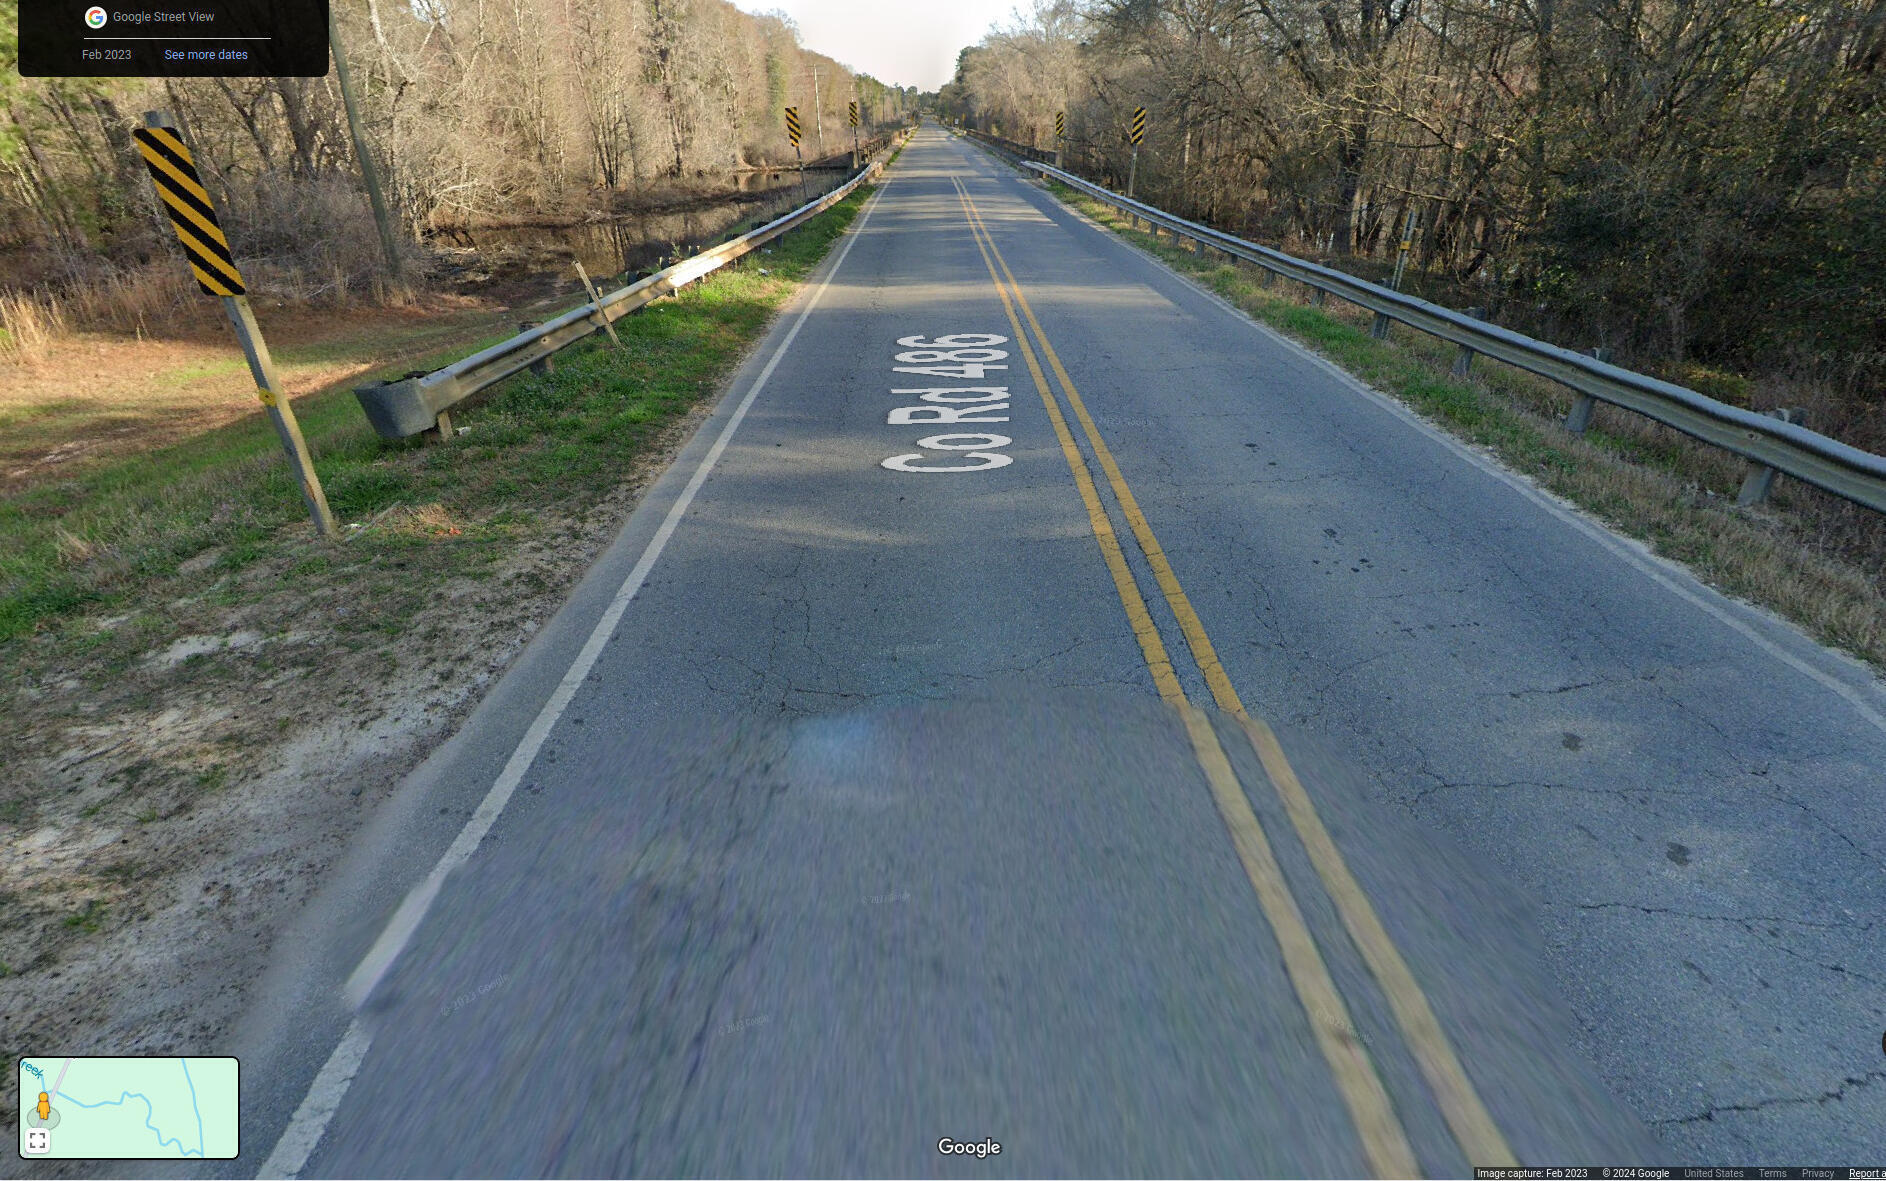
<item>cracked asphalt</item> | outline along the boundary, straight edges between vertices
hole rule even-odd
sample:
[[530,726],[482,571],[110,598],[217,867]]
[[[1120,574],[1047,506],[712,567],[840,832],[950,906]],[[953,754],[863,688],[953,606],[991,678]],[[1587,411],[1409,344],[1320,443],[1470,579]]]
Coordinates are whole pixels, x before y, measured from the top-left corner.
[[[952,184],[961,180],[1073,377],[1250,713],[1269,719],[1515,1154],[1526,1164],[1886,1164],[1886,958],[1873,926],[1886,911],[1879,767],[1886,765],[1886,698],[1866,671],[1590,524],[1090,225],[970,146],[927,127],[904,152],[820,295],[785,315],[589,579],[456,740],[418,772],[296,934],[244,1036],[244,1170],[259,1168],[349,1023],[337,985],[471,813],[763,367],[811,308],[489,834],[446,886],[358,1017],[373,1039],[302,1175],[1360,1175],[1368,1167],[1181,724],[1159,699],[1044,409],[1011,342],[1008,373],[966,383],[1012,387],[1001,426],[888,425],[895,389],[960,383],[892,372],[902,336],[1013,334]],[[1221,716],[1215,725],[1425,1172],[1451,1176],[1469,1167],[1255,756]],[[1006,467],[951,474],[888,471],[881,462],[946,431],[1000,431]],[[1212,700],[1142,552],[1126,554],[1191,700]],[[1002,1144],[987,1160],[938,1154],[939,1137]]]

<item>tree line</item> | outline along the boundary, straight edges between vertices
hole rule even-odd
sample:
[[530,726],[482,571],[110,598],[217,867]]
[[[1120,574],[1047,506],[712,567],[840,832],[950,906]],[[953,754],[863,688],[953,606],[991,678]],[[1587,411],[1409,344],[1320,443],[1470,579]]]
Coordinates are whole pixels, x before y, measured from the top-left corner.
[[[868,123],[903,119],[917,97],[804,48],[786,16],[747,14],[717,0],[333,0],[334,32],[350,64],[364,140],[377,160],[397,231],[410,241],[441,225],[588,207],[654,187],[719,186],[732,169],[791,162],[782,108],[797,105],[805,126],[805,158],[849,150],[848,102],[860,101]],[[358,243],[359,265],[368,265],[376,249],[361,186],[361,171],[335,72],[321,78],[29,79],[17,74],[17,0],[0,0],[0,288],[146,262],[165,251],[164,230],[130,134],[143,109],[164,108],[174,115],[196,148],[200,170],[224,209],[239,253],[266,259],[291,258],[317,244]]]
[[1457,289],[1462,301],[1502,305],[1508,319],[1667,358],[1755,368],[1803,367],[1881,402],[1886,330],[1886,0],[1049,0],[960,54],[956,75],[938,97],[945,114],[1019,141],[1052,148],[1056,112],[1067,114],[1066,162],[1082,172],[1123,182],[1131,161],[1124,127],[1133,107],[1147,107],[1150,128],[1138,162],[1137,194],[1178,212],[1362,266],[1390,259],[1410,229],[1414,266]]

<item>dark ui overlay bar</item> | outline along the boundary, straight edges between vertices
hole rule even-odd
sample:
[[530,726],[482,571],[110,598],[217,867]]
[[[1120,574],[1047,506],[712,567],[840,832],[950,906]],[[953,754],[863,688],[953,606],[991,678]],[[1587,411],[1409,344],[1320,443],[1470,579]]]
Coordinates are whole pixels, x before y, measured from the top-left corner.
[[19,7],[19,73],[35,77],[323,76],[328,69],[328,0],[21,0]]
[[1879,1168],[1820,1168],[1799,1163],[1788,1166],[1759,1166],[1755,1163],[1694,1166],[1608,1166],[1545,1168],[1478,1168],[1472,1171],[1476,1181],[1851,1181],[1869,1177],[1886,1181],[1886,1166]]

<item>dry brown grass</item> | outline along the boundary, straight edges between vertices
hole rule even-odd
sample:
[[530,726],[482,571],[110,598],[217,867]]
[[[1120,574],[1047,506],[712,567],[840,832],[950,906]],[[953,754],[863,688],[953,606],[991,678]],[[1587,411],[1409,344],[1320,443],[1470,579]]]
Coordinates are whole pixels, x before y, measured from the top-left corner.
[[64,566],[79,566],[91,560],[98,553],[98,547],[95,543],[72,532],[63,525],[56,525],[53,532],[54,544],[59,563]]
[[[356,307],[407,308],[425,295],[423,258],[411,257],[400,282],[386,277],[382,249],[363,198],[339,181],[304,184],[273,183],[258,177],[256,195],[227,217],[231,239],[243,245],[238,264],[250,294],[260,308],[346,309]],[[60,276],[33,287],[0,292],[0,361],[17,365],[43,362],[59,343],[82,333],[103,333],[141,340],[154,335],[173,335],[203,321],[205,300],[174,244],[166,243],[160,256],[139,265],[122,265],[91,255],[49,253],[45,274]]]
[[65,337],[70,331],[57,300],[38,298],[30,294],[0,294],[0,359],[16,363],[40,361],[54,342]]
[[17,364],[43,361],[55,345],[83,331],[104,331],[138,338],[173,329],[192,311],[190,303],[198,297],[195,283],[176,265],[154,264],[140,267],[107,270],[66,282],[56,291],[46,289],[0,294],[0,359]]

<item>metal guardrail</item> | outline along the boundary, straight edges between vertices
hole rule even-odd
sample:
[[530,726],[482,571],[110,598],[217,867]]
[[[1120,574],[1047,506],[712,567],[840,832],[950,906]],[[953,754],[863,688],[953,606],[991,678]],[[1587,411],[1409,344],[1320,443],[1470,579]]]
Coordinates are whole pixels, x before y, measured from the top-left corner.
[[1051,150],[1045,150],[969,128],[960,128],[961,133],[974,140],[1018,159],[1053,165],[1055,153]]
[[877,173],[907,133],[902,133],[850,180],[820,198],[746,234],[702,252],[438,370],[398,381],[356,388],[354,392],[373,429],[383,438],[402,439],[435,429],[443,438],[451,434],[449,411],[473,395],[529,367],[542,364],[556,352],[733,261],[834,206]]
[[[1786,413],[1761,414],[1722,403],[1689,389],[1599,360],[1186,220],[1121,195],[1039,161],[1023,159],[1020,166],[1057,181],[1128,214],[1194,242],[1201,253],[1206,246],[1377,313],[1378,336],[1393,320],[1459,345],[1463,359],[1477,353],[1564,384],[1582,397],[1573,418],[1589,417],[1589,399],[1631,410],[1711,445],[1743,457],[1753,463],[1739,500],[1746,504],[1763,498],[1777,471],[1877,511],[1886,512],[1886,459],[1795,424]],[[1013,154],[1019,146],[1001,141],[996,146]],[[985,143],[994,138],[972,132],[974,138]]]

